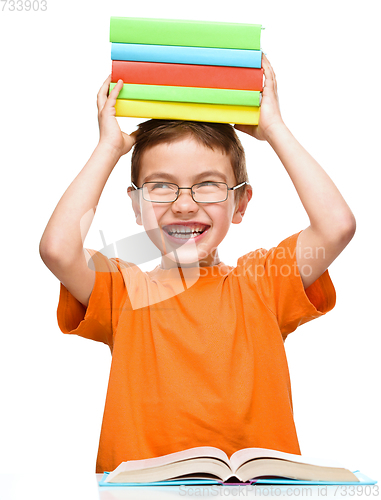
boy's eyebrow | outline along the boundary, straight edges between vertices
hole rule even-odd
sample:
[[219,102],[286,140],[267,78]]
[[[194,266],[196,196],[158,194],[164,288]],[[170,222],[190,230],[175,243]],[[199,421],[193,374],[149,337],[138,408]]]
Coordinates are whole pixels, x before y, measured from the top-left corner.
[[[201,179],[201,178],[218,176],[220,178],[224,180],[224,182],[227,182],[227,179],[225,175],[221,172],[214,170],[210,170],[201,173],[193,178],[195,181]],[[152,174],[143,179],[143,183],[147,182],[151,179],[155,178],[156,180],[159,179],[173,180],[174,178],[172,175],[166,172],[156,172]]]

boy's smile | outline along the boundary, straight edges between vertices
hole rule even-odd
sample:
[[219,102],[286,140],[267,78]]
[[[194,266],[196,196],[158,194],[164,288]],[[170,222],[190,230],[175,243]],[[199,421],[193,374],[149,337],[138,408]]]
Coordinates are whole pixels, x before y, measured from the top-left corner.
[[[143,199],[140,191],[127,190],[131,197],[138,224],[143,225],[150,238],[162,253],[161,267],[165,269],[175,267],[213,266],[219,263],[217,248],[226,235],[231,223],[240,223],[248,202],[251,197],[251,187],[247,186],[248,194],[236,205],[234,201],[234,191],[229,191],[226,201],[215,203],[198,203],[193,200],[190,189],[181,189],[177,201],[166,203],[152,203]],[[144,182],[163,181],[175,183],[182,187],[190,187],[196,183],[207,181],[226,182],[229,188],[237,184],[230,158],[223,150],[213,150],[205,146],[189,135],[175,142],[158,144],[145,151],[142,156],[137,187],[141,187]]]
[[211,225],[209,225],[197,222],[179,222],[181,223],[172,224],[162,227],[162,228],[174,242],[180,239],[184,244],[186,240],[191,239],[195,241],[199,241],[202,235],[206,233]]

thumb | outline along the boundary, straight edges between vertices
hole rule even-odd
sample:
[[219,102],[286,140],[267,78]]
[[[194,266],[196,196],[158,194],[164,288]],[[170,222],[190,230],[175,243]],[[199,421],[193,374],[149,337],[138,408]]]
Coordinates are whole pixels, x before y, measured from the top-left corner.
[[245,125],[235,124],[234,127],[235,129],[245,133],[249,135],[254,136],[254,132],[257,126],[251,125]]
[[137,131],[132,132],[134,133],[129,134],[122,132],[123,137],[124,141],[124,150],[123,154],[125,154],[129,152],[131,150],[135,143],[135,139]]

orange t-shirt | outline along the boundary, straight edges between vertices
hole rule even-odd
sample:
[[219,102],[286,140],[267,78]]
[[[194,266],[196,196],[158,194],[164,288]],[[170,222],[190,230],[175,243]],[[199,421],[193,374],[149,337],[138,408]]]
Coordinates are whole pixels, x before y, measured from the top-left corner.
[[238,259],[236,267],[221,265],[183,270],[183,276],[177,268],[164,270],[158,266],[152,272],[143,272],[136,266],[118,259],[109,259],[91,250],[96,271],[95,283],[87,309],[72,296],[62,284],[57,314],[60,331],[107,343],[112,351],[112,360],[99,446],[96,472],[112,471],[123,461],[154,457],[198,446],[216,446],[229,455],[240,449],[250,447],[268,448],[296,454],[300,452],[293,416],[290,381],[284,345],[285,337],[300,325],[331,310],[335,304],[335,290],[327,271],[305,291],[296,262],[297,233],[268,251],[262,249],[251,252]]

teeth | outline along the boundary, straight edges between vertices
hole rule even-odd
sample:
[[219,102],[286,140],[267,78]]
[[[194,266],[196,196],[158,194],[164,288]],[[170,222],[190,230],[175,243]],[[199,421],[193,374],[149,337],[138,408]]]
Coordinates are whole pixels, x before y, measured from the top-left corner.
[[202,232],[202,230],[171,230],[170,232],[174,233],[189,234],[193,232]]
[[189,239],[190,237],[194,237],[202,233],[206,228],[203,226],[195,226],[191,228],[187,226],[177,225],[175,226],[171,226],[167,229],[169,234],[181,239]]
[[182,226],[178,225],[180,226],[171,226],[168,230],[169,232],[174,233],[189,234],[197,232],[202,232],[204,229],[204,227],[199,226],[191,228],[186,226]]
[[189,239],[198,235],[202,233],[169,233],[170,235],[180,239]]

